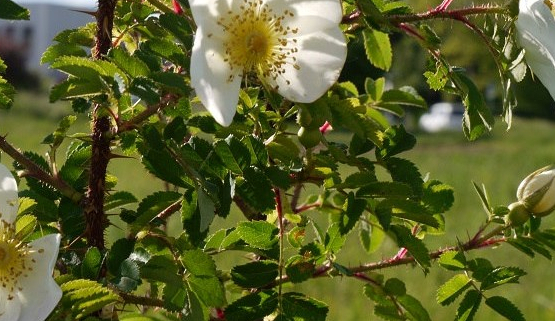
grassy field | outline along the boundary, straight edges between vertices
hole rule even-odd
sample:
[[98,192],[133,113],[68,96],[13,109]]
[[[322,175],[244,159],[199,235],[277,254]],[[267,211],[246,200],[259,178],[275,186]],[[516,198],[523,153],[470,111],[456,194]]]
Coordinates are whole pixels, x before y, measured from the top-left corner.
[[[419,134],[417,148],[404,155],[418,165],[423,174],[429,173],[430,178],[438,179],[455,187],[456,203],[446,216],[448,234],[427,239],[429,249],[456,244],[458,240],[464,241],[485,221],[485,215],[472,186],[472,181],[485,184],[493,204],[507,205],[515,200],[515,192],[519,182],[530,172],[538,168],[555,162],[555,124],[539,120],[516,119],[511,130],[507,132],[500,122],[492,134],[475,142],[467,142],[461,132],[439,134],[435,135]],[[527,270],[530,274],[522,279],[523,286],[502,286],[501,291],[521,309],[528,320],[555,320],[555,290],[551,281],[552,263],[540,257],[530,260],[521,253],[505,245],[495,249],[486,249],[484,254],[496,265],[518,266]],[[71,112],[66,104],[44,105],[45,98],[26,94],[18,98],[17,106],[10,112],[0,111],[0,135],[8,134],[8,140],[21,149],[45,153],[48,147],[39,145],[45,136],[54,130],[56,121],[65,113]],[[338,321],[373,320],[371,302],[363,296],[361,282],[346,278],[320,279],[304,283],[301,289],[330,304],[329,320]],[[397,277],[407,282],[408,293],[420,298],[434,320],[453,320],[455,306],[442,307],[435,303],[435,293],[438,286],[453,275],[436,267],[425,277],[418,268],[407,266],[380,271],[388,277]],[[139,197],[147,195],[163,187],[151,179],[135,179],[139,177],[147,177],[135,159],[117,159],[109,169],[117,176],[131,178],[118,182],[119,189],[129,190]],[[352,265],[379,260],[394,255],[396,250],[388,244],[378,253],[369,256],[363,252],[354,237],[349,240],[345,253],[339,256],[341,264]],[[503,319],[482,306],[476,320],[500,320]],[[546,228],[554,225],[555,217],[548,217],[543,224]],[[86,129],[86,116],[82,115],[82,119],[77,128]],[[3,155],[2,162],[8,164],[12,160]]]

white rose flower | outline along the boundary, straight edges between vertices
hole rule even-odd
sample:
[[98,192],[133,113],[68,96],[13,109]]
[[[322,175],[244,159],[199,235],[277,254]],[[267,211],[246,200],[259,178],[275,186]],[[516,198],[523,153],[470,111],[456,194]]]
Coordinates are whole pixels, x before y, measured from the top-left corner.
[[519,0],[519,12],[516,26],[519,44],[525,49],[525,58],[528,65],[532,71],[548,90],[555,100],[555,19],[553,14],[554,4],[553,0]]
[[226,126],[231,123],[236,110],[241,82],[248,73],[256,73],[264,85],[274,89],[288,100],[305,103],[313,102],[325,93],[337,80],[346,58],[346,39],[339,26],[342,16],[341,4],[339,0],[191,0],[190,5],[197,27],[191,58],[191,83],[201,101],[218,123]]
[[27,244],[16,237],[15,222],[18,206],[17,184],[14,178],[6,167],[0,164],[0,321],[40,321],[45,320],[57,304],[62,295],[62,291],[52,277],[53,269],[58,253],[61,238],[59,234],[50,234]]
[[550,214],[555,208],[555,170],[551,165],[540,169],[527,176],[520,184],[517,190],[517,198],[532,215],[539,216],[544,216]]

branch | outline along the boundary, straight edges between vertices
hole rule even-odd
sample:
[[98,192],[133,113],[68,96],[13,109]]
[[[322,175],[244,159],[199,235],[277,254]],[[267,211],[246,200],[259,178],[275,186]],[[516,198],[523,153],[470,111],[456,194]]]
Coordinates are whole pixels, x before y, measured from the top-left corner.
[[50,185],[56,189],[66,197],[77,203],[81,200],[83,195],[74,189],[61,179],[59,177],[49,174],[6,141],[6,136],[0,136],[0,149],[11,157],[17,162],[26,168],[27,172],[27,175],[31,176],[45,183]]
[[149,105],[146,109],[127,121],[118,124],[117,133],[125,132],[136,128],[150,117],[160,111],[174,103],[178,98],[176,95],[171,94],[167,94],[161,99],[159,103],[153,105]]
[[[104,204],[105,188],[107,168],[110,158],[110,145],[111,137],[110,130],[111,126],[109,117],[103,114],[103,110],[107,107],[99,103],[95,103],[93,111],[92,130],[92,144],[91,167],[86,198],[83,203],[84,212],[86,224],[87,245],[96,247],[101,250],[105,248],[104,231],[107,224],[107,219],[104,210]],[[95,44],[93,50],[93,58],[99,60],[104,58],[104,56],[112,46],[112,31],[116,4],[118,0],[99,0],[96,16],[96,25]]]
[[[474,238],[462,245],[443,248],[429,253],[430,259],[434,260],[439,258],[443,254],[450,251],[466,251],[495,246],[508,240],[504,237],[485,240],[481,237],[474,237]],[[349,267],[348,270],[350,274],[356,274],[404,265],[417,263],[413,256],[402,256],[396,255],[393,257],[382,261],[369,263],[354,267]],[[317,268],[316,268],[311,278],[316,278],[330,275],[335,276],[341,274],[337,271],[332,270],[332,264],[327,263]],[[265,288],[271,288],[290,281],[288,276],[284,275],[283,277],[264,287]],[[500,230],[495,230],[497,235]],[[493,232],[487,235],[491,237]]]
[[411,14],[395,15],[388,16],[387,18],[390,23],[397,25],[401,23],[414,22],[441,18],[444,19],[452,19],[460,21],[462,17],[485,14],[504,14],[508,13],[508,9],[504,7],[481,5],[483,6],[478,6],[466,8],[449,10],[445,10],[438,7],[424,13]]

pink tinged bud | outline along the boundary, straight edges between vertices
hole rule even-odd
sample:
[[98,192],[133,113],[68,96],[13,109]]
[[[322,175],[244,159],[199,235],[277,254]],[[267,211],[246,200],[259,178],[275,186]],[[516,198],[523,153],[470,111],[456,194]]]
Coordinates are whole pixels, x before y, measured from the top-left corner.
[[555,170],[551,165],[540,169],[527,176],[520,184],[517,190],[517,198],[524,206],[528,210],[535,216],[539,217],[549,215],[555,208]]
[[180,4],[177,0],[172,0],[173,7],[174,13],[178,14],[176,15],[181,15],[183,14],[183,10]]

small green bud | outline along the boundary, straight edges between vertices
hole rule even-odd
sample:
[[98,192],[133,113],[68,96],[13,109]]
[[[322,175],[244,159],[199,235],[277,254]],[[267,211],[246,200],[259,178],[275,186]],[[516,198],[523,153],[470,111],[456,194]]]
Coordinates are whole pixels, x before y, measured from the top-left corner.
[[298,132],[298,137],[301,144],[306,148],[311,148],[316,146],[320,143],[322,136],[322,135],[318,128],[313,128],[301,127]]
[[527,176],[520,184],[517,190],[517,200],[533,215],[539,217],[549,215],[555,208],[555,170],[551,165],[540,169]]
[[297,115],[297,122],[300,126],[305,127],[309,127],[312,122],[312,116],[310,112],[306,106],[302,107],[299,107],[299,109]]
[[522,203],[518,202],[514,202],[508,206],[510,212],[505,216],[505,220],[506,224],[512,227],[517,227],[522,225],[527,222],[530,218],[531,214]]

